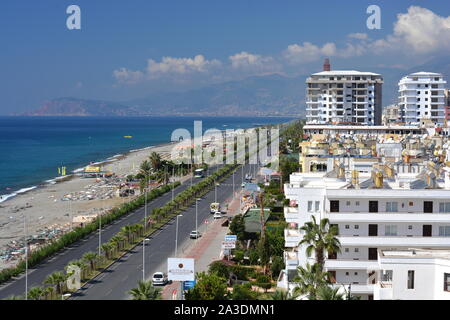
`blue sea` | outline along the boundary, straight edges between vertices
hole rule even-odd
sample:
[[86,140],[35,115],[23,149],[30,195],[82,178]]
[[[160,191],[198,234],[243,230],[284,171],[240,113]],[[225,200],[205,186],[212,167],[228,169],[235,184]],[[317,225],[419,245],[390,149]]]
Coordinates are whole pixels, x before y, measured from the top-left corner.
[[[58,176],[58,167],[65,166],[68,174],[90,163],[103,161],[112,156],[130,151],[160,144],[170,142],[172,131],[178,128],[186,128],[193,134],[194,120],[202,120],[203,131],[213,128],[221,130],[228,129],[248,128],[264,124],[282,123],[294,120],[294,118],[268,117],[261,118],[239,117],[89,117],[0,117],[0,190],[1,202],[19,193],[23,193],[44,183]],[[123,137],[132,136],[131,140]]]

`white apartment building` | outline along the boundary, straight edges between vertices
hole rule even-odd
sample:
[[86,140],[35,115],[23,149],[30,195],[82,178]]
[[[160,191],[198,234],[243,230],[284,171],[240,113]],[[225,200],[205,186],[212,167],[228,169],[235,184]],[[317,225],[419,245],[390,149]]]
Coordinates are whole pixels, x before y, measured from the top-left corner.
[[[338,226],[339,232],[338,238],[341,244],[341,252],[326,257],[325,269],[332,274],[337,286],[347,288],[351,284],[351,294],[366,299],[380,298],[380,292],[375,293],[382,278],[381,270],[392,270],[391,266],[380,265],[379,250],[404,250],[409,248],[450,249],[450,176],[447,171],[445,179],[436,179],[434,174],[425,172],[419,173],[378,171],[378,175],[367,174],[346,172],[345,176],[335,171],[326,173],[295,173],[290,176],[290,183],[284,185],[286,197],[299,207],[285,207],[285,218],[288,226],[285,232],[285,260],[286,268],[279,278],[278,285],[290,289],[296,284],[292,281],[297,274],[297,267],[315,263],[315,257],[306,257],[306,245],[300,245],[303,235],[302,226],[314,216],[318,221],[323,218],[328,218],[331,224]],[[411,296],[392,293],[391,298],[407,298]],[[403,279],[404,275],[399,272],[398,279]],[[394,269],[394,279],[397,279],[397,273]],[[382,293],[385,299],[390,293]]]
[[380,125],[382,113],[382,89],[383,79],[381,75],[375,73],[354,71],[325,71],[313,74],[306,80],[307,87],[306,92],[306,114],[307,124],[347,124],[370,125]]
[[435,125],[442,126],[445,121],[445,105],[446,103],[444,94],[446,82],[443,78],[442,74],[427,72],[419,72],[408,75],[402,78],[399,83],[399,106],[401,110],[403,121],[409,124],[421,124],[421,121],[425,119],[430,119]]
[[410,248],[405,250],[379,250],[378,259],[380,271],[378,275],[374,291],[374,300],[450,300],[450,250],[438,250]]

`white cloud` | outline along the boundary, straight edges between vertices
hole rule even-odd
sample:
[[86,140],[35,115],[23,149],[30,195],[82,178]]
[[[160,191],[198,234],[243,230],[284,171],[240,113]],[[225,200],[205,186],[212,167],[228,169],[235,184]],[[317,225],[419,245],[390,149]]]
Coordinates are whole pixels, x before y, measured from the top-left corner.
[[365,40],[368,39],[368,34],[364,33],[350,33],[352,34],[348,34],[347,37],[350,38],[361,40]]
[[231,64],[232,69],[239,70],[239,71],[256,72],[256,73],[261,72],[275,71],[280,69],[280,67],[273,57],[268,56],[264,57],[260,55],[248,53],[248,52],[243,51],[241,52],[229,57]]
[[381,39],[374,42],[371,46],[377,54],[381,54],[387,51],[402,51],[411,54],[428,54],[450,49],[450,17],[443,17],[436,14],[428,9],[416,6],[411,6],[406,13],[397,14],[397,20],[394,24],[394,31],[392,35],[388,35],[385,39]]
[[295,44],[289,45],[283,53],[283,57],[286,59],[289,64],[300,64],[319,60],[320,59],[325,56],[334,56],[336,53],[336,45],[333,43],[327,43],[320,47],[309,42],[305,42],[302,44]]
[[123,67],[121,68],[113,71],[113,75],[115,78],[119,83],[134,84],[139,82],[143,80],[144,78],[144,74],[140,71],[133,71]]
[[209,72],[212,68],[221,66],[221,62],[215,59],[211,60],[206,60],[203,55],[198,55],[193,58],[183,58],[163,57],[160,63],[155,61],[156,60],[150,59],[148,60],[147,71],[148,75],[152,78],[158,77],[162,75],[178,74],[201,73]]

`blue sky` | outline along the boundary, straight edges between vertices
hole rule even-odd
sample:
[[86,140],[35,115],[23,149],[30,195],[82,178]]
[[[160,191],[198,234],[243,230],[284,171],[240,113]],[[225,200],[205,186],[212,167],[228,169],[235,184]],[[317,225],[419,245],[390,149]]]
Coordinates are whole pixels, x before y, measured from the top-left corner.
[[[152,92],[200,87],[208,84],[275,72],[291,76],[317,71],[320,67],[324,56],[330,56],[334,67],[359,69],[369,71],[371,67],[407,68],[425,62],[432,57],[450,54],[450,2],[439,0],[417,1],[368,1],[362,0],[330,1],[213,1],[175,1],[136,0],[130,1],[80,0],[42,0],[38,1],[6,0],[0,4],[0,31],[2,71],[0,75],[0,114],[8,114],[38,107],[44,100],[66,96],[112,100],[123,100],[142,97]],[[70,31],[66,28],[66,7],[75,3],[81,7],[82,30]],[[373,3],[381,7],[382,30],[369,30],[366,26],[366,8]],[[400,20],[398,14],[404,14]]]

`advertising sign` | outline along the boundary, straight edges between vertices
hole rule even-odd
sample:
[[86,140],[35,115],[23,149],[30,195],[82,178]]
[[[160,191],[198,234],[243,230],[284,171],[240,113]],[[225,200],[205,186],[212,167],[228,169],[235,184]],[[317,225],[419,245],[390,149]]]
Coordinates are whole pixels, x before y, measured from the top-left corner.
[[171,281],[195,281],[194,263],[194,259],[190,258],[168,258],[168,279]]
[[236,247],[236,242],[234,241],[223,241],[222,244],[222,249],[235,249]]
[[183,284],[183,290],[188,290],[194,288],[196,282],[194,281],[184,281]]

